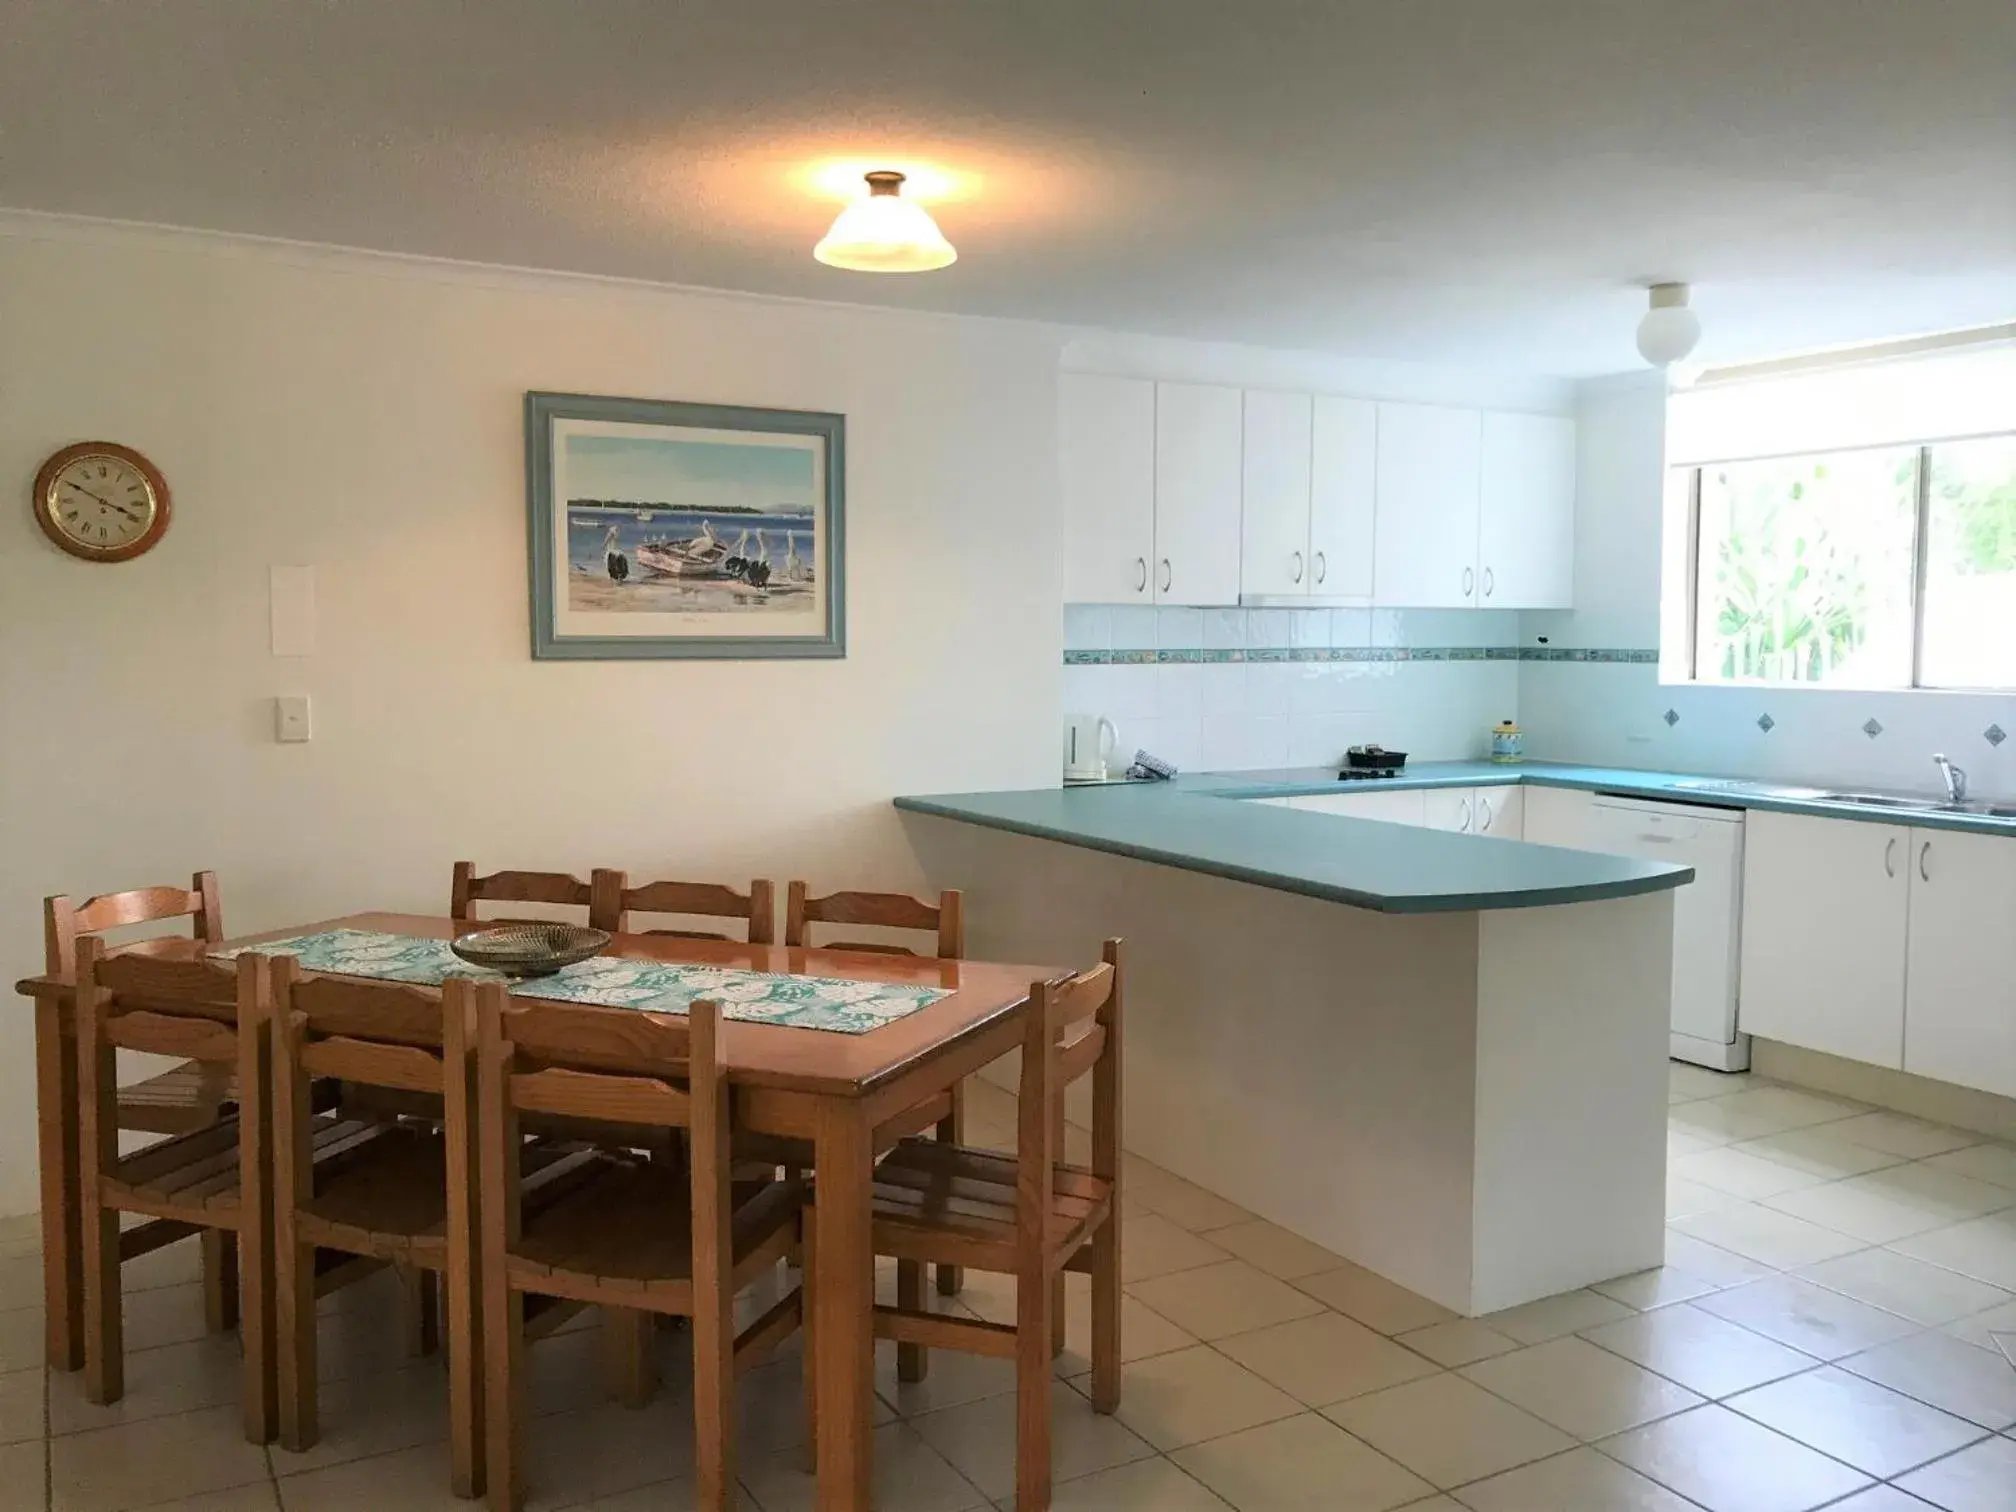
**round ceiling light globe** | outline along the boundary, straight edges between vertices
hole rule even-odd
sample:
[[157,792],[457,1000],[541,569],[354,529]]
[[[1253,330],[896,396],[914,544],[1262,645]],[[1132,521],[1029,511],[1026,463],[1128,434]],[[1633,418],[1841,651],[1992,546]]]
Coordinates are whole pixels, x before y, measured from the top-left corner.
[[815,259],[827,265],[853,271],[876,272],[915,272],[939,269],[956,261],[957,253],[928,212],[919,205],[900,197],[901,173],[879,172],[867,175],[871,192],[843,209],[824,238],[813,249]]
[[1649,309],[1639,323],[1636,339],[1638,351],[1648,364],[1664,368],[1682,360],[1693,351],[1701,336],[1701,324],[1695,313],[1684,305],[1668,305]]

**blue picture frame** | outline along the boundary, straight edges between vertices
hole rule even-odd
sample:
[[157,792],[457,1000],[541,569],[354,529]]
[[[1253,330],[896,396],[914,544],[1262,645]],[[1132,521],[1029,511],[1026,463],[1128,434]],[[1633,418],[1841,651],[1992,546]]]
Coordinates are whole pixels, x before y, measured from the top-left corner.
[[536,660],[844,658],[845,654],[845,416],[833,413],[534,391],[524,397],[532,655]]

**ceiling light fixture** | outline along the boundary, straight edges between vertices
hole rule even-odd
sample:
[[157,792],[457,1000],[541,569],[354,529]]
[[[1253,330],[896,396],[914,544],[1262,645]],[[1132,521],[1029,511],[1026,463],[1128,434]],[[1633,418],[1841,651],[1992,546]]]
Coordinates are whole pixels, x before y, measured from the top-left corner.
[[1641,319],[1636,334],[1637,348],[1646,362],[1656,367],[1667,368],[1680,362],[1692,352],[1700,339],[1701,327],[1699,319],[1688,306],[1689,288],[1685,283],[1665,282],[1652,284],[1649,291],[1649,309]]
[[848,270],[870,272],[918,272],[941,268],[955,262],[957,254],[928,212],[915,202],[901,199],[900,190],[906,175],[889,169],[865,173],[869,193],[843,209],[824,238],[814,247],[813,254],[821,263]]

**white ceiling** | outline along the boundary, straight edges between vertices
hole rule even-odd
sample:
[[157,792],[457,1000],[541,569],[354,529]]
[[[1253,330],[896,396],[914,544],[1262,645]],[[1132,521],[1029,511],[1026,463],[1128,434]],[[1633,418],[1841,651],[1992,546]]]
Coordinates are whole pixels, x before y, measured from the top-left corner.
[[[1648,276],[1693,280],[1713,362],[2016,316],[2016,4],[1999,0],[764,0],[0,0],[0,205],[151,221],[525,266],[1284,346],[1583,375],[1635,367],[1631,336]],[[933,206],[962,259],[942,273],[897,278],[828,270],[808,255],[836,206],[816,170],[833,161],[937,167],[953,177]]]

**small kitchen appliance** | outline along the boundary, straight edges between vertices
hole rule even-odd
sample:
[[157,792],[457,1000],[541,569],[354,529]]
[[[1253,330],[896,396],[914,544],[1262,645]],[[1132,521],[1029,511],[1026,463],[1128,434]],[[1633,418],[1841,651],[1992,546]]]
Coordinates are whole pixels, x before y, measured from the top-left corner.
[[1386,750],[1374,743],[1349,747],[1345,755],[1345,764],[1339,772],[1339,780],[1363,780],[1395,777],[1406,762],[1406,753]]
[[1063,731],[1063,774],[1066,782],[1093,782],[1105,780],[1108,774],[1108,764],[1118,744],[1117,729],[1112,720],[1103,715],[1087,714],[1066,715]]

